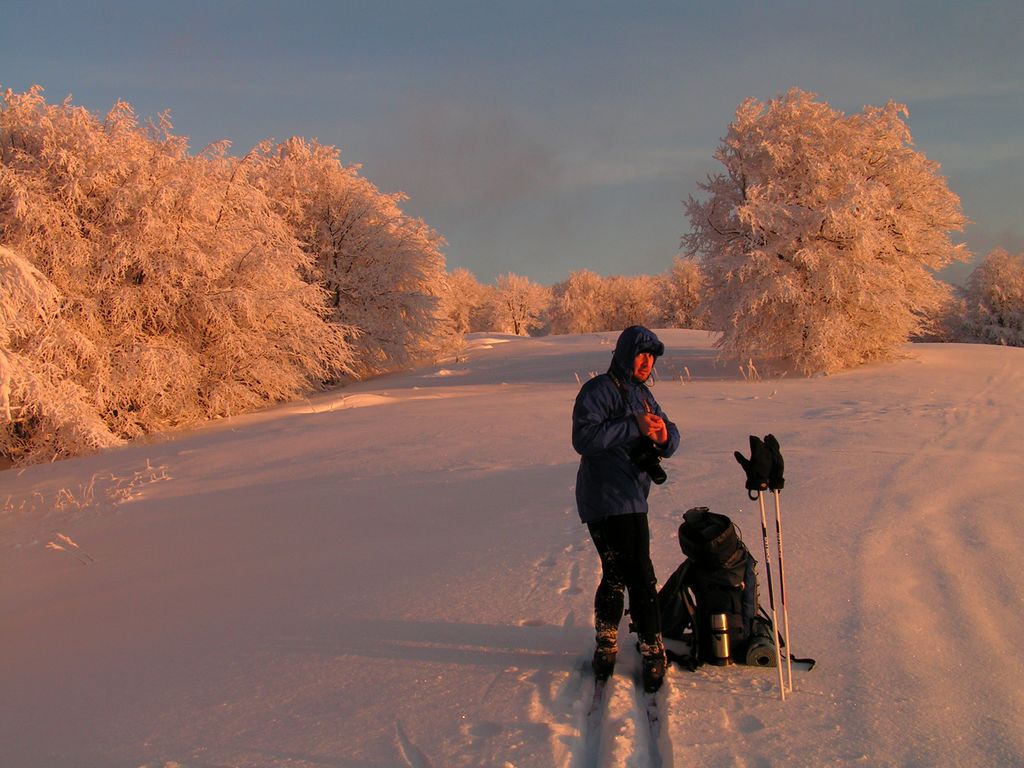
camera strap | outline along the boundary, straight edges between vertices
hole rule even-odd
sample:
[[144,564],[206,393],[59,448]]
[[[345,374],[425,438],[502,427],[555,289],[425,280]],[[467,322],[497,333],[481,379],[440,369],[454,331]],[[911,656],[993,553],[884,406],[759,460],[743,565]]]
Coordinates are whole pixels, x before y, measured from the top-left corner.
[[[627,415],[631,415],[627,389],[625,385],[611,370],[607,374],[614,384],[619,392]],[[649,400],[645,393],[647,388],[642,382],[637,385],[641,389],[640,400],[646,413],[653,413]]]

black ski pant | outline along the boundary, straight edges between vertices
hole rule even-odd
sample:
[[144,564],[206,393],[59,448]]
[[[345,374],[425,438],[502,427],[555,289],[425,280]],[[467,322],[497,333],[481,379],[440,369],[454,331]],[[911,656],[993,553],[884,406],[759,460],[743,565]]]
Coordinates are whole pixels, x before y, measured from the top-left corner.
[[661,631],[657,600],[656,577],[650,555],[650,534],[647,514],[626,514],[608,517],[596,522],[588,523],[588,528],[599,555],[602,567],[602,577],[595,596],[595,619],[597,626],[618,626],[624,612],[624,590],[628,590],[630,611],[638,635],[642,643],[655,644]]

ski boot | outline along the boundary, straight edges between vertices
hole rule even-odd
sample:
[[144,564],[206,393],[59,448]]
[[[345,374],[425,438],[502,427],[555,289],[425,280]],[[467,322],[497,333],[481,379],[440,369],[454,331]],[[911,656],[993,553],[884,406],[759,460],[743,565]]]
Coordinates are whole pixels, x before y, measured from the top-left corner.
[[592,668],[596,678],[600,680],[607,680],[613,672],[617,654],[617,627],[600,625],[597,630],[596,647],[592,661]]
[[665,648],[659,635],[653,643],[640,642],[640,651],[642,659],[642,681],[645,692],[654,693],[659,690],[663,682],[667,667]]

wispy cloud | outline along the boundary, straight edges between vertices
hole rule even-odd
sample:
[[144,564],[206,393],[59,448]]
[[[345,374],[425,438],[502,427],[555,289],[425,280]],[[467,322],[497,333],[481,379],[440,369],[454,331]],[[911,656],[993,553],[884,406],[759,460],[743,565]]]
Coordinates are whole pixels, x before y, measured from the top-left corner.
[[388,115],[374,145],[372,167],[367,169],[369,177],[386,187],[399,187],[414,197],[429,196],[435,206],[461,206],[470,210],[503,205],[535,195],[557,183],[563,172],[557,148],[542,133],[505,105],[452,99],[438,102],[412,101]]
[[563,186],[570,188],[608,187],[669,178],[689,178],[696,168],[713,166],[712,148],[638,148],[632,151],[617,149],[594,150],[583,155],[578,155],[565,163],[566,171],[562,179]]

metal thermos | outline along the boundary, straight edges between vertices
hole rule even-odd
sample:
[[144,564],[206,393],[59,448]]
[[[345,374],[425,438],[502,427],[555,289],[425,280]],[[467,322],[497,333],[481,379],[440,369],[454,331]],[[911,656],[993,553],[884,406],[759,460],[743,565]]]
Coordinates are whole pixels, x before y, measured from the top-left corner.
[[713,656],[712,663],[718,666],[726,666],[731,664],[729,639],[728,630],[728,619],[726,614],[713,614],[711,617],[711,634],[712,654]]

